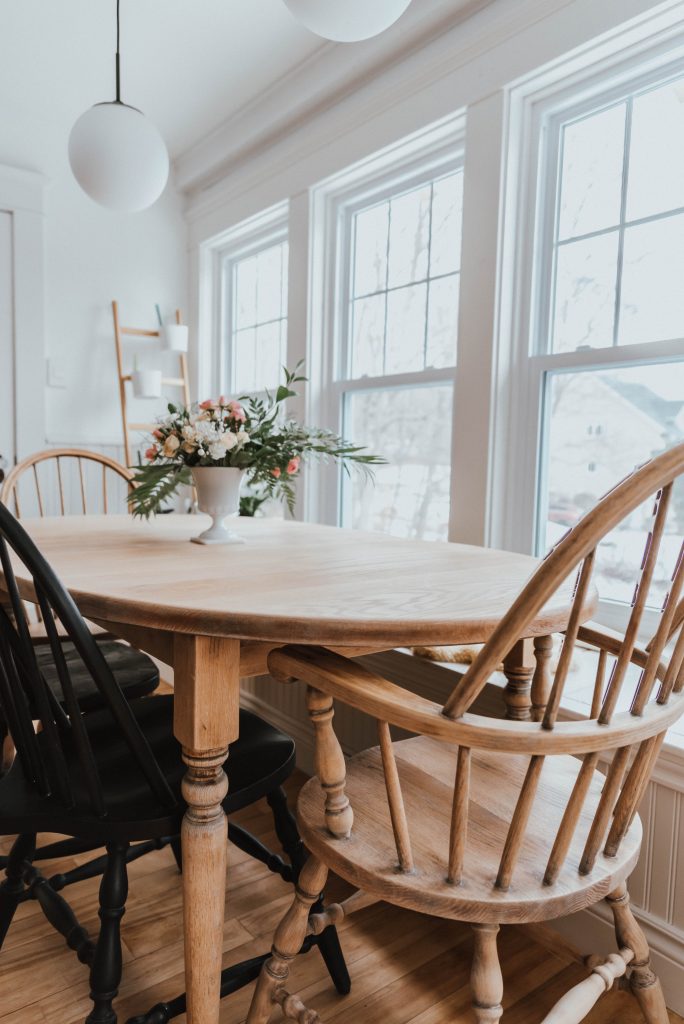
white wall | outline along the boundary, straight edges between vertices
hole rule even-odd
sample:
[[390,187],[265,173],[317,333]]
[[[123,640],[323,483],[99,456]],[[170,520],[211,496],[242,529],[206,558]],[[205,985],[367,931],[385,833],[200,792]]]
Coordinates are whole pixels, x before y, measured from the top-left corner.
[[[178,305],[186,307],[187,282],[186,233],[181,201],[174,187],[169,186],[161,200],[147,212],[129,215],[113,214],[99,207],[80,191],[71,174],[67,158],[68,125],[59,118],[40,117],[23,107],[19,95],[0,97],[0,163],[41,173],[46,178],[45,209],[45,353],[65,374],[66,388],[45,388],[47,441],[72,444],[119,445],[121,433],[110,302],[118,298],[126,323],[155,327],[155,301],[170,316]],[[35,366],[35,394],[45,387],[46,371],[43,366]]]

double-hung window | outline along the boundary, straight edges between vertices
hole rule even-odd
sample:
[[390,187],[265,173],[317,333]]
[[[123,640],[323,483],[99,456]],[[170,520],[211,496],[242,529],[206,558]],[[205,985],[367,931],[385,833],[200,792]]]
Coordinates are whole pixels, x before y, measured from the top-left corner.
[[446,539],[448,533],[453,399],[457,345],[463,181],[462,158],[453,149],[435,165],[418,167],[398,181],[395,167],[392,181],[360,185],[337,209],[336,247],[338,255],[335,312],[335,353],[324,393],[330,425],[388,461],[375,470],[373,483],[356,473],[338,475],[333,509],[328,502],[329,516],[345,526],[382,531],[413,538]]
[[[540,216],[538,227],[535,313],[532,326],[532,350],[526,364],[539,433],[536,503],[536,548],[541,554],[611,487],[637,465],[684,438],[684,174],[684,75],[639,81],[549,119],[543,139]],[[610,536],[599,552],[597,580],[605,615],[619,620],[632,598],[629,582],[640,563],[650,512],[644,508]],[[650,600],[655,606],[664,599],[680,541],[673,533],[665,538]],[[670,518],[672,531],[684,525],[684,495],[676,496],[682,514]]]

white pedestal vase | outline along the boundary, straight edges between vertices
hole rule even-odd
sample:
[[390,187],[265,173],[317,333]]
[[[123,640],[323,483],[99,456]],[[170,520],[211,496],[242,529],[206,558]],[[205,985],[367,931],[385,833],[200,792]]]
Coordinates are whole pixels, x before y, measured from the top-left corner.
[[215,467],[193,467],[191,471],[197,492],[199,509],[212,517],[213,521],[211,527],[196,537],[191,538],[192,542],[205,545],[214,544],[244,544],[243,539],[225,527],[224,521],[227,517],[239,515],[240,488],[246,471],[237,468]]

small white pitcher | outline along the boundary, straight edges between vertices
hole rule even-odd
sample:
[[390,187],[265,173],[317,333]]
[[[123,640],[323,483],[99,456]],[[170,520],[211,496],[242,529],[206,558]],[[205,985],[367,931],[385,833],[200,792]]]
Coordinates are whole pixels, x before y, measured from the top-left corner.
[[190,468],[197,492],[199,509],[212,517],[212,526],[196,537],[191,538],[192,542],[205,545],[212,544],[240,544],[245,543],[242,538],[225,527],[224,521],[227,517],[239,515],[240,488],[246,471],[238,468],[205,466]]

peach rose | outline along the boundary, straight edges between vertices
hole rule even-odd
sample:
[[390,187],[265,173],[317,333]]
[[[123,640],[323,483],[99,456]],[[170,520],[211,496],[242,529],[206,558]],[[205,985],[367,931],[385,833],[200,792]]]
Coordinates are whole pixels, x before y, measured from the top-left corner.
[[203,410],[210,410],[216,408],[216,401],[209,399],[199,403],[199,408]]
[[300,456],[294,456],[289,462],[287,466],[287,471],[288,475],[292,475],[296,473],[299,469],[300,463]]
[[163,438],[163,434],[159,429],[155,429],[152,433],[152,436],[156,438],[157,440],[161,440]]
[[246,419],[246,414],[241,404],[236,401],[229,402],[227,407],[229,410],[231,418],[244,423]]
[[150,461],[151,461],[157,456],[158,452],[158,447],[155,445],[151,445],[145,452],[145,458]]
[[279,467],[275,467],[275,468],[271,470],[271,474],[277,479],[281,476],[281,470]]

